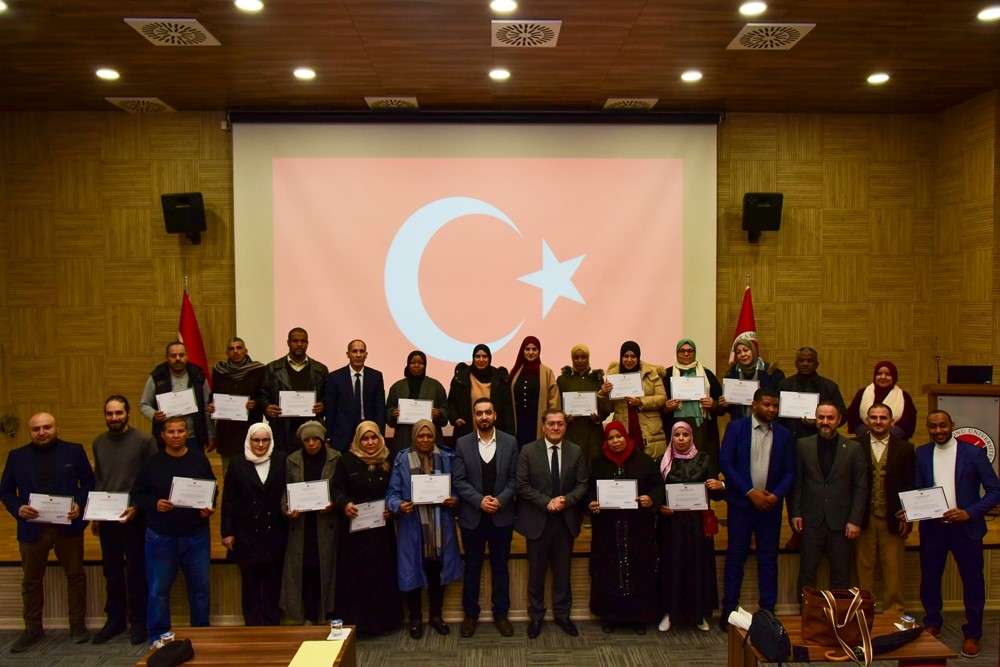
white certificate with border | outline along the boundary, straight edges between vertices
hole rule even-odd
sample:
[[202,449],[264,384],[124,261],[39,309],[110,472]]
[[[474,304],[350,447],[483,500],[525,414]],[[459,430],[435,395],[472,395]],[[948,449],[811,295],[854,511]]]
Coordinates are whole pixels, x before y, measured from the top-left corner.
[[729,378],[723,378],[723,395],[729,405],[743,405],[748,406],[752,404],[754,395],[759,387],[759,381],[753,380],[745,380]]
[[248,411],[245,406],[249,400],[248,396],[221,394],[213,394],[213,403],[215,407],[215,411],[212,416],[215,420],[244,421],[248,421]]
[[641,373],[637,372],[612,374],[606,376],[606,380],[613,385],[609,398],[615,400],[631,397],[642,397],[644,394]]
[[451,474],[417,474],[411,476],[411,501],[416,504],[437,504],[441,503],[450,496],[451,486]]
[[799,418],[814,419],[820,396],[818,393],[780,391],[779,417],[788,418]]
[[596,479],[597,500],[601,510],[612,509],[638,509],[638,502],[637,481],[633,479]]
[[287,493],[287,502],[289,510],[296,510],[302,512],[317,511],[325,509],[330,503],[330,487],[329,480],[321,479],[296,483],[288,483],[286,487]]
[[682,401],[697,401],[706,396],[705,386],[706,378],[695,376],[694,377],[670,376],[671,398]]
[[197,413],[198,408],[193,388],[189,388],[176,392],[170,392],[156,395],[157,405],[160,411],[165,413],[166,417],[181,416]]
[[364,503],[360,503],[354,504],[358,511],[358,515],[350,520],[350,532],[356,532],[385,526],[385,520],[382,515],[385,509],[385,501],[383,499]]
[[114,493],[99,491],[91,491],[88,495],[83,518],[89,521],[111,521],[122,522],[122,514],[127,511],[129,504],[129,493]]
[[46,523],[64,525],[68,525],[72,523],[67,514],[72,510],[74,498],[70,496],[60,496],[35,493],[30,493],[28,504],[38,512],[38,516],[27,521],[38,523]]
[[279,391],[279,406],[282,411],[281,417],[314,417],[313,407],[316,402],[316,391]]
[[199,479],[183,477],[172,477],[169,499],[175,508],[189,508],[193,509],[212,508],[215,496],[216,480],[208,479]]
[[667,502],[667,506],[676,511],[688,511],[705,510],[709,509],[705,483],[672,483],[665,485]]
[[587,392],[563,392],[562,397],[562,403],[564,412],[569,416],[581,416],[588,417],[598,412],[597,407],[597,393],[593,391]]
[[901,492],[898,495],[905,513],[907,522],[915,522],[924,520],[940,518],[949,508],[943,487],[937,486],[927,488]]
[[414,424],[418,421],[424,419],[432,421],[432,415],[433,401],[421,399],[401,399],[399,401],[399,415],[396,420],[398,424]]

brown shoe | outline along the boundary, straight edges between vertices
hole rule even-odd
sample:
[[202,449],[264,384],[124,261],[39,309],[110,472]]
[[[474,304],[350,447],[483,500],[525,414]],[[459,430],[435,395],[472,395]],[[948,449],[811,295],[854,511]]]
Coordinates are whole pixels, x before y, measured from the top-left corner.
[[940,634],[940,628],[933,626],[926,626],[924,629],[926,633],[932,637],[938,637]]
[[979,656],[981,652],[980,644],[979,640],[967,637],[966,637],[963,642],[961,650],[961,655],[966,658],[975,658]]
[[514,632],[512,624],[506,617],[494,619],[494,623],[502,636],[507,637],[513,636]]
[[462,638],[471,638],[475,633],[478,620],[469,616],[465,616],[460,627],[460,633]]

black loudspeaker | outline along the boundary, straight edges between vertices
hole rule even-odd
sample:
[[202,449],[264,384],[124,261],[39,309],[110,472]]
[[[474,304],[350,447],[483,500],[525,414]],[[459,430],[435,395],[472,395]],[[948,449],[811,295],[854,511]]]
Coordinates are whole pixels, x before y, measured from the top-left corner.
[[778,231],[780,227],[783,199],[783,193],[744,193],[743,206],[742,229],[748,232],[749,242],[755,243],[759,240],[762,231]]
[[194,245],[201,244],[201,232],[206,230],[206,218],[203,197],[199,191],[191,193],[182,193],[162,194],[161,199],[166,231],[168,233],[184,233]]

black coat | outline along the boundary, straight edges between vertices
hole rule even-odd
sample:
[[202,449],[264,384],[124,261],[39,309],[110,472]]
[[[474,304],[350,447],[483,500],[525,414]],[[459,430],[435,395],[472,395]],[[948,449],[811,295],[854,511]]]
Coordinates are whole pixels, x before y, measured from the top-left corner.
[[[448,415],[452,425],[461,418],[465,423],[461,426],[455,426],[453,434],[454,440],[474,430],[472,408],[470,366],[463,362],[456,366],[455,373],[450,385],[448,396]],[[515,421],[512,396],[507,369],[502,366],[498,368],[492,367],[492,375],[490,393],[496,415],[495,427],[503,432],[514,435]]]
[[234,457],[230,463],[224,483],[221,513],[221,537],[234,536],[234,558],[238,564],[256,564],[271,563],[283,560],[287,536],[287,523],[282,512],[282,497],[285,491],[286,465],[287,454],[277,449],[272,452],[270,468],[265,483],[261,482],[254,465],[243,456]]

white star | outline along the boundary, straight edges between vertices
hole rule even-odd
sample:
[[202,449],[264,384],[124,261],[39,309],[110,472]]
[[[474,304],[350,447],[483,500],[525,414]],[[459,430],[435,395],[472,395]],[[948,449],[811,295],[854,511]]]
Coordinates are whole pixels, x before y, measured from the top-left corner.
[[586,256],[582,255],[560,263],[545,240],[542,240],[542,269],[533,273],[522,276],[518,280],[541,289],[543,296],[543,319],[547,316],[552,307],[560,296],[585,304],[584,299],[572,281],[572,277]]

